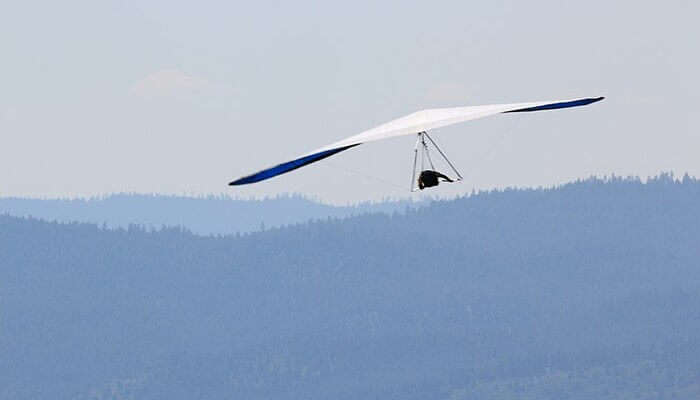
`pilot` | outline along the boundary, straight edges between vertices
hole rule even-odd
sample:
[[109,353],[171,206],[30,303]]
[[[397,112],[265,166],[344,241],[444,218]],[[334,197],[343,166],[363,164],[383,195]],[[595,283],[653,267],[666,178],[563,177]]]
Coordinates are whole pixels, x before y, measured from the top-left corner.
[[423,190],[424,188],[433,187],[438,185],[441,179],[447,182],[452,182],[454,181],[442,173],[432,170],[425,170],[420,173],[418,180],[418,185],[420,190]]

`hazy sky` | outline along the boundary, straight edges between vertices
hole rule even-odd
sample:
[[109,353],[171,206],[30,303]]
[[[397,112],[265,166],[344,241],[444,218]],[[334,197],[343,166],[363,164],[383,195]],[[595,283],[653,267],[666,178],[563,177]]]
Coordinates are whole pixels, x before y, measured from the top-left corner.
[[464,174],[466,182],[427,192],[432,195],[452,195],[482,188],[557,184],[580,177],[609,174],[649,176],[665,170],[700,176],[700,135],[695,116],[700,108],[698,1],[556,1],[408,2],[184,2],[164,1],[4,2],[0,12],[0,195],[77,196],[122,192],[195,194],[224,193],[246,197],[298,192],[336,202],[408,196],[414,137],[405,137],[362,146],[298,171],[249,187],[228,188],[229,180],[290,158],[397,117],[424,108],[596,96],[608,96],[604,102],[580,109],[501,116],[438,130],[433,135]]

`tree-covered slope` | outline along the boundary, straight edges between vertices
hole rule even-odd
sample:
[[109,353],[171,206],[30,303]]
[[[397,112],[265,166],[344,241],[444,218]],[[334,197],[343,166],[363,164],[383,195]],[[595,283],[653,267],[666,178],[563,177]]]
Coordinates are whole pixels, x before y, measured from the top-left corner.
[[88,224],[60,224],[0,216],[0,371],[0,399],[51,398],[129,398],[174,399],[208,398],[471,399],[698,398],[700,373],[700,184],[689,177],[677,182],[664,175],[645,184],[633,179],[590,180],[544,190],[510,190],[480,194],[394,215],[372,215],[304,224],[242,236],[200,237],[181,230],[104,230]]
[[0,197],[0,213],[14,216],[29,217],[58,222],[88,222],[111,228],[126,227],[133,224],[156,228],[178,226],[199,234],[232,234],[249,232],[330,217],[340,218],[367,213],[404,211],[406,207],[416,207],[424,203],[403,201],[388,201],[377,203],[363,203],[350,206],[334,206],[320,203],[298,196],[282,196],[260,200],[248,199],[236,199],[224,196],[194,197],[128,194],[116,194],[111,196],[82,199],[38,199],[7,197]]

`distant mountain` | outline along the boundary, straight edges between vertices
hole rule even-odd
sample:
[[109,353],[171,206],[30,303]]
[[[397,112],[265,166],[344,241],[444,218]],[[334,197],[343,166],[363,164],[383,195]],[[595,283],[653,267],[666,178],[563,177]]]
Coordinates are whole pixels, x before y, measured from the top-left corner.
[[422,204],[408,201],[390,201],[378,203],[364,203],[353,206],[332,206],[309,200],[299,196],[283,196],[260,200],[241,200],[222,196],[194,197],[124,194],[117,194],[100,198],[78,199],[37,199],[0,197],[0,214],[4,213],[15,216],[29,216],[49,221],[66,222],[87,222],[106,226],[111,228],[138,225],[154,228],[181,226],[198,234],[230,234],[257,231],[262,229],[306,222],[313,219],[340,218],[367,213],[383,213],[404,212],[407,207],[416,207]]
[[0,215],[0,399],[220,399],[562,399],[698,399],[700,387],[700,182],[689,177],[677,181],[665,174],[646,183],[633,179],[585,180],[555,188],[496,191],[433,204],[401,214],[376,214],[311,222],[244,235],[205,238],[174,227],[155,231],[138,227],[106,230],[91,224],[49,222]]

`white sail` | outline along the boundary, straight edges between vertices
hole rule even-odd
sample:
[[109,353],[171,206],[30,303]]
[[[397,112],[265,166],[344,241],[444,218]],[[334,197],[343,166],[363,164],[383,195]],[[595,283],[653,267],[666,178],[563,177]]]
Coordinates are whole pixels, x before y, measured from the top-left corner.
[[566,100],[533,102],[434,109],[419,111],[397,119],[313,151],[287,162],[279,164],[233,181],[229,185],[239,185],[252,183],[264,180],[293,170],[325,158],[363,143],[399,136],[416,134],[459,123],[504,113],[540,111],[581,106],[600,101],[603,97]]

